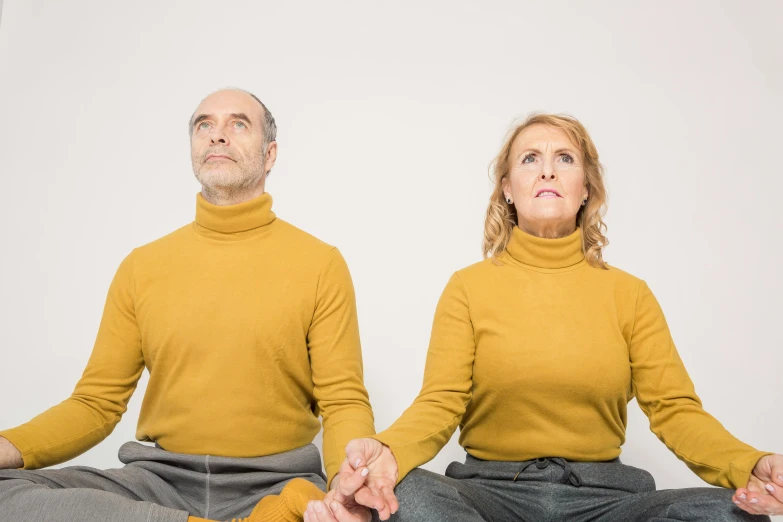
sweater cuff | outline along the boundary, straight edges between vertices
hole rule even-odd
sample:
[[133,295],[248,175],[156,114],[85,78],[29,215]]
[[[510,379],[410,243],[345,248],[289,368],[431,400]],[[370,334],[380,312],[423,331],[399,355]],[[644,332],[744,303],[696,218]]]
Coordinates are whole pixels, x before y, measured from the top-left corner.
[[398,473],[397,484],[399,484],[407,475],[411,471],[420,465],[416,456],[411,454],[411,451],[404,450],[404,445],[397,445],[392,442],[391,437],[387,437],[382,433],[370,437],[389,447],[396,460],[398,468]]
[[0,431],[0,437],[2,437],[9,441],[22,455],[23,465],[22,469],[37,469],[41,467],[37,462],[32,453],[31,445],[17,427],[9,430]]
[[731,462],[729,467],[728,478],[733,488],[746,488],[753,470],[760,459],[765,456],[774,454],[775,453],[758,451],[749,454],[746,458],[736,460]]
[[335,460],[330,460],[330,455],[324,450],[324,465],[327,475],[327,491],[330,489],[332,481],[346,457],[345,449],[347,444],[354,439],[373,436],[375,430],[372,422],[368,422],[365,420],[346,420],[329,427],[328,434],[326,427],[324,430],[324,448],[328,444],[334,443],[334,451],[332,455]]

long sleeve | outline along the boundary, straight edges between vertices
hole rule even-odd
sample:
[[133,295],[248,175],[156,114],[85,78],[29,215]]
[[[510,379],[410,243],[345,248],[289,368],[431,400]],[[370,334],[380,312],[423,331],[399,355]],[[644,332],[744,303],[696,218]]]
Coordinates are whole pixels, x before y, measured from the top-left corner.
[[761,457],[770,453],[760,452],[735,438],[713,417],[705,411],[675,347],[663,313],[657,301],[645,283],[641,281],[637,298],[634,325],[630,343],[630,356],[633,387],[638,403],[649,419],[652,432],[681,460],[703,480],[716,486],[731,488],[745,487],[754,466]]
[[237,522],[248,520],[255,522],[302,522],[309,501],[324,500],[325,494],[316,485],[302,478],[296,478],[287,483],[279,495],[268,495],[261,499],[247,519],[232,519]]
[[121,263],[110,287],[95,345],[87,366],[72,395],[66,400],[20,426],[0,433],[22,452],[25,469],[36,469],[64,462],[90,449],[108,436],[119,421],[134,390],[144,367],[139,330],[136,323],[134,303],[133,253]]
[[345,447],[350,440],[375,434],[373,415],[367,391],[363,383],[363,368],[354,290],[348,268],[337,248],[331,250],[318,282],[315,311],[307,336],[315,398],[323,419],[323,453],[329,484],[345,458]]
[[470,317],[467,292],[459,275],[454,274],[448,283],[437,305],[426,363],[422,389],[414,402],[391,427],[378,434],[375,438],[390,447],[398,463],[400,481],[413,469],[435,457],[448,441],[461,421],[471,397],[475,345],[472,322]]

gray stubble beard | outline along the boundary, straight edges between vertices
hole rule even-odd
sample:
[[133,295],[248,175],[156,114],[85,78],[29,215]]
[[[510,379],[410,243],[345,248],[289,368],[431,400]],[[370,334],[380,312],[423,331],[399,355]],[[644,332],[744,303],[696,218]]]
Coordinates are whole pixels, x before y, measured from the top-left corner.
[[[225,199],[233,199],[255,187],[264,176],[264,172],[265,162],[268,146],[265,142],[262,147],[260,159],[260,164],[255,168],[250,168],[250,175],[246,169],[240,169],[243,175],[239,179],[233,180],[223,184],[217,183],[209,184],[204,182],[197,171],[194,165],[194,175],[201,185],[204,196],[209,200],[219,199],[215,196]],[[262,174],[253,174],[253,170]]]

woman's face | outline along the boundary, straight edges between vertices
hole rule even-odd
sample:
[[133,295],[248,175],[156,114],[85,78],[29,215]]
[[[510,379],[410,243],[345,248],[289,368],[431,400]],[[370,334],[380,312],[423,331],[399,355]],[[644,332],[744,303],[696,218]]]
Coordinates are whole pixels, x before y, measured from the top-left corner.
[[576,227],[576,215],[589,193],[586,187],[582,153],[570,140],[567,134],[560,128],[542,124],[534,124],[521,131],[513,142],[509,156],[510,167],[508,176],[502,182],[504,197],[511,199],[516,210],[520,229],[541,237],[561,237],[572,233]]

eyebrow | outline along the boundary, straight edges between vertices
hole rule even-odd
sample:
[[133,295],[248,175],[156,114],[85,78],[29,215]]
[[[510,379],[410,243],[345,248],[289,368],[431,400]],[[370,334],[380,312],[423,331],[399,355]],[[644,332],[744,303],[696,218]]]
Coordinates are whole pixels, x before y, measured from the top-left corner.
[[[228,115],[230,119],[238,119],[244,121],[249,125],[253,125],[250,119],[246,114],[242,113],[232,113]],[[193,121],[191,125],[194,128],[201,122],[209,118],[212,115],[206,114],[199,114]]]
[[[528,152],[533,152],[539,154],[543,154],[540,150],[536,148],[531,147],[522,150],[518,155],[516,155],[515,159],[518,159]],[[553,154],[558,154],[564,152],[568,152],[574,154],[578,154],[577,150],[573,148],[567,147],[562,147],[555,150]]]

